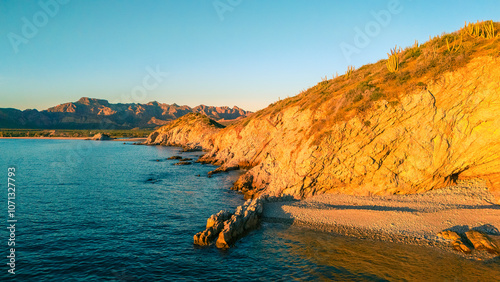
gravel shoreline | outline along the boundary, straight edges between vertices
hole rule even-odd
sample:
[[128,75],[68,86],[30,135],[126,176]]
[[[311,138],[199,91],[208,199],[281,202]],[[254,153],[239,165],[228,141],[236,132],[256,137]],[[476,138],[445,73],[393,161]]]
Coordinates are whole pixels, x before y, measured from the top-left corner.
[[[423,194],[379,196],[357,196],[338,194],[327,194],[319,195],[300,201],[291,201],[271,202],[264,204],[263,220],[267,222],[279,222],[302,226],[323,231],[361,238],[432,246],[452,250],[448,242],[437,236],[438,231],[451,230],[461,233],[473,228],[495,235],[500,235],[500,205],[493,204],[493,198],[483,181],[461,181],[455,186],[430,191]],[[475,252],[465,257],[478,259],[487,259],[493,256],[482,252]]]

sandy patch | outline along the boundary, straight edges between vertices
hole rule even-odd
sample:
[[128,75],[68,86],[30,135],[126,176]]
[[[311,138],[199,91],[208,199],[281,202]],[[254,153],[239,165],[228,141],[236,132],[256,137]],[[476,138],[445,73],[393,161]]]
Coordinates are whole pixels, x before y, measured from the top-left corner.
[[366,197],[336,194],[327,194],[315,196],[301,201],[290,201],[266,203],[263,211],[264,221],[281,221],[351,236],[373,238],[392,241],[396,240],[413,243],[443,244],[443,240],[436,236],[438,232],[448,229],[460,232],[464,232],[472,228],[488,229],[489,233],[497,233],[500,226],[500,206],[492,203],[493,198],[484,183],[478,182],[463,183],[459,185],[427,192],[422,194],[406,195],[376,196]]

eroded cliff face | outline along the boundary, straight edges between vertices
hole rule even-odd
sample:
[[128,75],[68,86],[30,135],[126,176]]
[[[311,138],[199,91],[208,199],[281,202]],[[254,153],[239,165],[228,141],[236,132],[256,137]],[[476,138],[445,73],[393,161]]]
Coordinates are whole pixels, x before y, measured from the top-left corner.
[[460,178],[471,178],[480,177],[489,181],[491,190],[499,201],[500,195],[500,84],[500,62],[498,58],[482,57],[474,59],[466,66],[457,71],[444,74],[442,78],[423,89],[404,95],[399,104],[391,104],[386,101],[378,101],[371,111],[364,116],[354,116],[345,121],[340,121],[327,128],[322,128],[321,123],[325,116],[332,115],[335,110],[330,107],[331,103],[326,103],[315,111],[298,107],[287,107],[274,114],[259,116],[229,127],[216,134],[210,152],[201,159],[221,166],[222,170],[233,167],[252,167],[235,184],[235,188],[244,192],[248,198],[261,194],[276,195],[291,195],[301,198],[321,193],[334,192],[363,195],[378,194],[416,193],[445,186]]
[[233,188],[243,192],[248,199],[261,195],[280,196],[287,195],[302,198],[317,194],[334,192],[360,195],[417,193],[446,186],[461,178],[482,178],[488,181],[490,189],[500,205],[500,67],[499,57],[484,56],[473,59],[465,66],[456,71],[445,73],[436,81],[427,83],[426,87],[403,94],[399,103],[390,103],[384,100],[376,101],[364,115],[354,114],[332,123],[325,122],[336,115],[342,96],[325,97],[325,102],[315,109],[293,105],[283,107],[273,111],[264,111],[223,129],[208,127],[197,122],[173,122],[154,133],[148,139],[149,144],[200,146],[210,151],[199,160],[220,165],[219,171],[238,168],[249,169],[235,184]]

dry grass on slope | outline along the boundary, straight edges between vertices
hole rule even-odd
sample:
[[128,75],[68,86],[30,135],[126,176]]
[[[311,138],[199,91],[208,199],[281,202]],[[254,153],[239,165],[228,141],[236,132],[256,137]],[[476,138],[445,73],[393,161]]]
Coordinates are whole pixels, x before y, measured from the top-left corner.
[[185,125],[191,125],[197,123],[206,125],[210,127],[217,128],[224,128],[225,126],[220,124],[217,122],[211,119],[207,116],[203,114],[199,113],[189,113],[175,120],[174,120],[163,126],[158,130],[163,131],[167,131],[173,128],[181,128]]
[[500,23],[492,23],[495,30],[495,37],[487,39],[482,36],[469,35],[466,27],[452,33],[434,37],[424,44],[411,46],[399,51],[399,70],[391,73],[386,65],[387,59],[381,60],[376,63],[366,65],[352,72],[336,78],[322,81],[315,86],[293,97],[281,100],[231,126],[240,130],[252,120],[276,115],[287,108],[296,106],[303,110],[309,109],[316,113],[315,122],[308,134],[320,140],[327,128],[340,121],[344,121],[356,116],[363,118],[368,111],[373,108],[375,101],[383,99],[394,105],[398,104],[402,97],[420,90],[425,90],[428,84],[440,79],[444,73],[458,70],[463,67],[474,58],[485,56],[500,57]]

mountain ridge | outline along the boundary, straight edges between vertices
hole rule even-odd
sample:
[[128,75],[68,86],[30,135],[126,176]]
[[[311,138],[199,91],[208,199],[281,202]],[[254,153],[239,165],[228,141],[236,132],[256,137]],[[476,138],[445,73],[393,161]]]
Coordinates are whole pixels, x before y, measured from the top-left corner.
[[192,108],[185,105],[169,104],[152,101],[145,104],[135,103],[118,103],[114,104],[104,99],[82,97],[78,101],[60,104],[41,111],[29,109],[23,111],[12,108],[0,108],[0,128],[19,128],[42,129],[112,129],[153,128],[167,123],[172,120],[176,119],[190,113],[201,113],[217,121],[230,122],[250,115],[252,112],[244,110],[236,106],[231,107],[223,106],[212,106],[200,105]]

